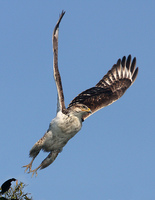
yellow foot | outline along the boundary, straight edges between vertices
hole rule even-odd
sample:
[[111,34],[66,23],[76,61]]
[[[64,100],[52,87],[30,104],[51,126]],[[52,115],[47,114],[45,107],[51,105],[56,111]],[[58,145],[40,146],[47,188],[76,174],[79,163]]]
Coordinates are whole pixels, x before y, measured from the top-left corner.
[[26,173],[26,172],[29,168],[29,172],[28,172],[29,174],[32,170],[31,171],[32,163],[27,164],[29,165],[22,166],[27,168],[25,170],[24,172]]
[[27,173],[32,173],[32,174],[31,178],[32,177],[35,175],[36,178],[38,174],[37,172],[38,168],[37,168],[33,170],[32,170],[29,172]]

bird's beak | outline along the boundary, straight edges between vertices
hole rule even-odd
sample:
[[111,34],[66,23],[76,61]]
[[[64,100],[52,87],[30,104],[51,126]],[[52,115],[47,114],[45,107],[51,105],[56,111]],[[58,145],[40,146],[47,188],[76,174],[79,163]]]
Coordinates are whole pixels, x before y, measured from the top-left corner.
[[89,107],[88,113],[92,113],[92,112]]
[[91,113],[92,113],[91,109],[89,107],[86,111],[86,112]]
[[91,109],[89,108],[87,109],[80,109],[83,111],[88,113],[92,113]]

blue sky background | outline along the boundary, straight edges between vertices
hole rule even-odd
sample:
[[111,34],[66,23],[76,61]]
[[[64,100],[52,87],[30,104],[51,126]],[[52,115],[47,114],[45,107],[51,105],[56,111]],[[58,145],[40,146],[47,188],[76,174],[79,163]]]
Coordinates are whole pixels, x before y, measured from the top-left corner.
[[[127,1],[115,0],[105,1],[100,0],[92,1],[49,1],[36,0],[32,1],[6,1],[0,1],[0,111],[0,132],[1,136],[0,143],[1,158],[0,167],[0,185],[8,178],[14,177],[28,185],[26,191],[31,193],[34,200],[41,200],[54,199],[59,200],[66,199],[83,200],[87,199],[92,200],[96,199],[111,200],[155,200],[155,194],[155,114],[154,93],[155,81],[155,66],[154,62],[155,52],[155,1]],[[59,66],[62,78],[66,105],[80,92],[93,86],[101,79],[118,59],[129,54],[137,58],[137,65],[140,70],[136,81],[120,100],[94,114],[84,122],[82,130],[69,142],[53,164],[47,168],[38,172],[38,177],[31,178],[31,174],[25,174],[22,166],[30,162],[28,155],[29,151],[35,142],[42,137],[56,113],[56,103],[57,97],[52,68],[53,59],[52,46],[52,33],[62,9],[67,10],[60,26],[59,39]],[[33,168],[38,166],[47,155],[41,152],[34,163]]]

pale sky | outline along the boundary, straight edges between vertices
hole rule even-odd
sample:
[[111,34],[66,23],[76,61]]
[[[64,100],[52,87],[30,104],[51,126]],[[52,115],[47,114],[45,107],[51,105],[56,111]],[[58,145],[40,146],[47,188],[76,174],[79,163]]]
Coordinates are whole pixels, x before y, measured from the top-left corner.
[[[1,152],[0,177],[0,185],[9,178],[13,177],[28,184],[26,191],[31,193],[34,200],[47,200],[51,199],[60,200],[87,200],[101,199],[106,200],[155,200],[155,195],[155,131],[155,108],[154,104],[155,94],[154,90],[155,84],[155,66],[154,62],[155,52],[155,1],[119,1],[104,1],[100,0],[92,1],[52,1],[48,0],[44,1],[39,0],[27,1],[0,1],[0,90],[0,130],[1,134],[0,147]],[[130,54],[137,59],[137,65],[140,70],[136,81],[123,97],[113,104],[99,111],[86,120],[83,124],[82,130],[72,139],[68,143],[52,165],[45,169],[38,171],[38,177],[31,178],[30,174],[24,173],[22,166],[30,163],[29,151],[35,142],[42,137],[48,128],[50,121],[56,116],[56,104],[57,96],[52,67],[53,62],[52,43],[52,32],[62,10],[67,11],[60,25],[59,34],[59,66],[63,84],[66,106],[79,93],[95,85],[119,59]],[[37,167],[48,154],[41,152],[34,163],[33,168]]]

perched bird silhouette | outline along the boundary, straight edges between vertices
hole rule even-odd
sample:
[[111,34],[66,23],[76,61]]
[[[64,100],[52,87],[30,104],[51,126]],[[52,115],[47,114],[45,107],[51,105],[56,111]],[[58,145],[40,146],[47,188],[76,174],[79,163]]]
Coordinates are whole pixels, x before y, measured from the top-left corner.
[[12,180],[13,181],[17,181],[16,180],[15,178],[11,178],[13,179],[9,179],[2,184],[1,186],[1,190],[0,194],[3,194],[8,191],[11,185]]
[[[28,165],[22,167],[26,167],[25,172],[29,169],[29,172],[33,172],[32,177],[35,173],[37,175],[37,169],[43,169],[50,165],[56,158],[63,148],[72,137],[78,132],[79,132],[82,126],[82,122],[87,118],[97,111],[111,104],[120,98],[133,83],[136,79],[138,72],[138,68],[136,68],[136,57],[132,60],[130,54],[126,60],[125,56],[117,61],[104,77],[93,87],[84,91],[72,100],[67,108],[65,106],[63,90],[61,80],[61,78],[58,67],[58,35],[60,22],[63,17],[65,13],[63,10],[56,25],[53,32],[53,56],[54,54],[53,65],[54,77],[57,89],[58,98],[57,103],[57,114],[55,118],[51,122],[49,127],[47,131],[41,139],[36,142],[30,151],[29,156],[33,158]],[[35,170],[31,170],[32,164],[37,155],[39,154],[40,150],[42,150],[50,153]],[[70,90],[73,83],[72,82],[69,88]],[[84,75],[88,76],[88,73]]]

